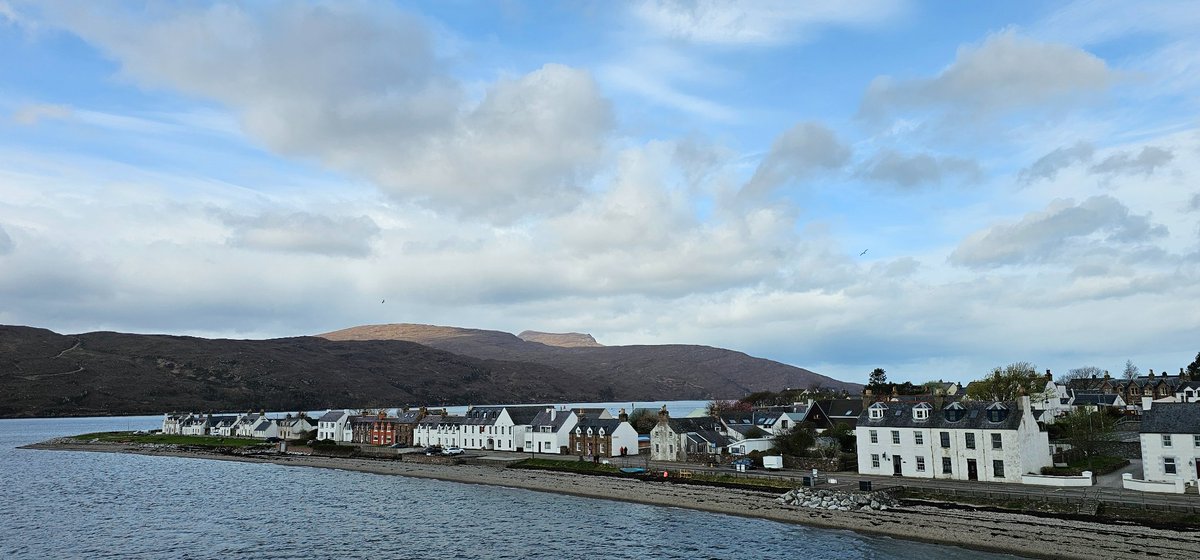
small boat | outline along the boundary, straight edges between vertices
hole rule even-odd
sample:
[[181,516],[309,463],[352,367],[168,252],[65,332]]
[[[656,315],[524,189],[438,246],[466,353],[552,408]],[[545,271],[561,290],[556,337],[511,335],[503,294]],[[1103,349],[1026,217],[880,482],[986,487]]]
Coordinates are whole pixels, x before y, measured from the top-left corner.
[[646,472],[646,468],[636,467],[623,467],[619,469],[622,473],[633,474],[641,474]]

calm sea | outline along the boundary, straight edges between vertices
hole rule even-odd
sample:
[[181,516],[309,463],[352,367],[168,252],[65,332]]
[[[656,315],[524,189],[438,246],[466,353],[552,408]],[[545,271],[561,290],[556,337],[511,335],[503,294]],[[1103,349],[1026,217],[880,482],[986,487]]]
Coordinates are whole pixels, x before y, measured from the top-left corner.
[[674,559],[734,558],[921,559],[953,557],[959,560],[1013,557],[702,512],[555,495],[522,490],[297,467],[178,458],[78,452],[21,450],[14,447],[55,437],[96,431],[150,429],[159,426],[160,417],[69,419],[0,420],[0,558],[320,558],[591,559],[661,558]]

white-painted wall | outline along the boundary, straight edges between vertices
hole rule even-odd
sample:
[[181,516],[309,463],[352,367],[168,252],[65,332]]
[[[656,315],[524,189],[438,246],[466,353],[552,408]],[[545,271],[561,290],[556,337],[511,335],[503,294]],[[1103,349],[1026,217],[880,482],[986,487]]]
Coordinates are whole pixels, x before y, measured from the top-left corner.
[[[1140,438],[1144,480],[1165,482],[1180,481],[1197,481],[1197,461],[1200,461],[1200,444],[1197,440],[1200,434],[1173,434],[1141,433]],[[1176,469],[1175,474],[1165,473],[1166,458],[1173,458]],[[1170,445],[1165,445],[1163,435],[1170,435]]]

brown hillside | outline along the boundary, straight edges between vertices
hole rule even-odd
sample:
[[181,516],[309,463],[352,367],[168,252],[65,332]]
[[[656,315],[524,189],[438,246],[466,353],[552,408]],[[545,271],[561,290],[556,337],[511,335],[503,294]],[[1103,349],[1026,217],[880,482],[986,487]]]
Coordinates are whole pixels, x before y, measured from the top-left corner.
[[544,344],[549,346],[566,347],[598,347],[602,346],[590,334],[580,333],[549,333],[527,330],[517,335],[522,340]]
[[557,347],[529,341],[505,332],[411,324],[393,324],[356,327],[319,335],[332,340],[408,340],[451,352],[478,358],[537,363],[594,380],[611,390],[617,399],[689,399],[736,398],[751,392],[786,388],[819,386],[858,392],[862,385],[843,382],[800,368],[720,348],[692,345]]

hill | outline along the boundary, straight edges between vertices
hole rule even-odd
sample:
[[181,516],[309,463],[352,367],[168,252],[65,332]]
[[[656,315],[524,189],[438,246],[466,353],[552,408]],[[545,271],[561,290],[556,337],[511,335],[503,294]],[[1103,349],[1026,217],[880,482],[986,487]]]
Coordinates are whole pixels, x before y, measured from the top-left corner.
[[861,385],[843,382],[800,368],[726,349],[694,345],[578,346],[567,347],[528,340],[506,332],[415,324],[388,324],[356,327],[319,335],[332,340],[407,340],[454,353],[478,358],[536,363],[599,381],[605,393],[619,400],[644,399],[687,399],[736,398],[748,393],[765,390],[777,391],[785,387],[806,388],[816,385],[834,389],[861,390]]
[[592,399],[604,388],[593,380],[541,365],[468,357],[406,341],[390,340],[338,342],[312,336],[266,340],[215,340],[190,337],[99,332],[67,336],[31,327],[0,326],[0,417],[156,414],[171,410],[220,411],[253,410],[313,410],[326,408],[514,402],[560,402]]

